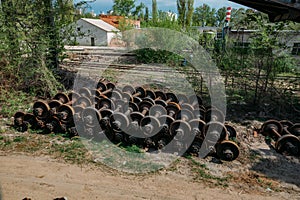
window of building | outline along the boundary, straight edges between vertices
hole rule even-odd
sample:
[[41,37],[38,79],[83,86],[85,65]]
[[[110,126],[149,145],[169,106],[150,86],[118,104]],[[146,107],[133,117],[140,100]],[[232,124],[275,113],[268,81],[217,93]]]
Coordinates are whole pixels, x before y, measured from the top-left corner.
[[80,27],[77,27],[77,31],[80,32],[81,28],[80,30]]

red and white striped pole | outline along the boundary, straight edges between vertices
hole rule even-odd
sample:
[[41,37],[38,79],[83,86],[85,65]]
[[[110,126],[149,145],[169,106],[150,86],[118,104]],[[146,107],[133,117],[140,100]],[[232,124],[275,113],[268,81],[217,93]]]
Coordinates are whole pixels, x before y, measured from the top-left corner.
[[225,21],[227,25],[228,27],[231,17],[231,12],[232,8],[231,7],[227,7],[226,16],[226,17]]
[[[227,7],[226,16],[225,22],[223,26],[222,33],[222,37],[225,42],[225,36],[228,32],[229,23],[231,18],[231,13],[232,9],[231,7]],[[224,45],[223,47],[225,50],[225,43],[222,45]]]

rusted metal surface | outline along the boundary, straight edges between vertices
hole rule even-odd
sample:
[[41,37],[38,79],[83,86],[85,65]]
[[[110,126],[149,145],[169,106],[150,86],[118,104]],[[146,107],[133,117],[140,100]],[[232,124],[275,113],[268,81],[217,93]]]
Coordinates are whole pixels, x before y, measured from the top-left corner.
[[[231,125],[225,124],[225,118],[223,113],[216,108],[206,107],[203,105],[202,98],[198,96],[186,96],[182,94],[166,93],[160,90],[154,91],[140,87],[125,86],[123,89],[115,87],[116,85],[106,80],[100,80],[95,89],[91,89],[83,87],[77,91],[73,91],[68,94],[60,93],[56,94],[53,98],[46,101],[34,101],[32,113],[17,112],[14,116],[14,125],[17,130],[22,131],[26,131],[30,128],[43,130],[44,134],[53,133],[66,133],[71,137],[78,135],[86,138],[98,141],[105,139],[109,140],[114,143],[122,143],[125,145],[135,145],[150,151],[162,149],[173,141],[174,149],[184,149],[189,153],[195,155],[199,155],[201,145],[207,145],[212,150],[210,155],[215,156],[222,160],[229,161],[235,160],[239,154],[239,148],[233,139],[237,137],[236,131]],[[193,138],[192,144],[187,142],[186,138]],[[136,98],[140,98],[137,102]]]
[[292,122],[285,120],[280,121],[274,120],[267,120],[262,126],[260,130],[260,133],[265,136],[269,139],[273,140],[273,149],[274,147],[277,152],[287,155],[299,156],[300,154],[300,124],[293,124]]

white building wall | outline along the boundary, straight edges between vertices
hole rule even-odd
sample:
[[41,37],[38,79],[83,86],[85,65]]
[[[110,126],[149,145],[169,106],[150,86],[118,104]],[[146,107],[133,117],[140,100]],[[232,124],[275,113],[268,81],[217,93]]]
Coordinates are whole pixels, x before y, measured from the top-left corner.
[[76,26],[76,30],[77,34],[76,41],[79,45],[88,46],[92,46],[92,38],[94,38],[95,47],[96,46],[106,46],[109,44],[110,40],[108,39],[110,34],[107,32],[85,21],[80,19],[79,21],[78,19]]
[[112,32],[108,32],[107,34],[107,38],[108,46],[110,45],[112,39],[115,38],[121,38],[121,34],[119,33]]

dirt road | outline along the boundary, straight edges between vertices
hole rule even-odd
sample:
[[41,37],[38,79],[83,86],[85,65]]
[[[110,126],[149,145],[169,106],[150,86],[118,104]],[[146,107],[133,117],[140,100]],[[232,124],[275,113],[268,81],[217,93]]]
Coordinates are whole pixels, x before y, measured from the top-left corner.
[[[272,196],[268,194],[246,194],[242,191],[238,191],[229,189],[223,189],[209,188],[200,183],[193,182],[188,180],[183,176],[171,173],[158,173],[143,175],[117,175],[108,170],[104,170],[91,166],[81,166],[62,163],[47,157],[34,157],[23,155],[9,155],[2,153],[0,157],[0,181],[2,186],[3,200],[20,200],[27,196],[33,199],[52,199],[55,197],[66,197],[70,200],[77,199],[168,199],[273,199],[283,199],[283,195]],[[286,197],[292,199],[293,197]]]

